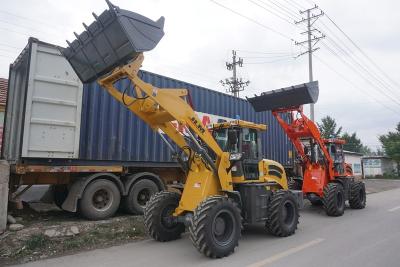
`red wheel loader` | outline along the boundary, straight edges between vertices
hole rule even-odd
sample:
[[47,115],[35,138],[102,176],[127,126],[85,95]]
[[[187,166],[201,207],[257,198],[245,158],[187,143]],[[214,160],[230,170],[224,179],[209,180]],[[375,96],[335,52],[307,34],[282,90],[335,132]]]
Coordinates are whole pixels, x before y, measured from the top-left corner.
[[270,109],[293,144],[297,152],[297,163],[301,168],[301,178],[292,180],[291,185],[293,189],[295,188],[303,191],[304,196],[309,199],[313,205],[323,205],[328,216],[339,216],[343,215],[345,207],[345,202],[348,200],[350,207],[354,209],[363,209],[366,204],[366,197],[365,186],[363,182],[355,180],[351,166],[345,162],[345,158],[343,152],[343,145],[345,141],[341,139],[328,139],[322,138],[319,130],[315,123],[306,116],[303,111],[303,105],[316,102],[319,94],[318,81],[285,88],[263,93],[259,96],[247,98],[257,112],[268,110]]

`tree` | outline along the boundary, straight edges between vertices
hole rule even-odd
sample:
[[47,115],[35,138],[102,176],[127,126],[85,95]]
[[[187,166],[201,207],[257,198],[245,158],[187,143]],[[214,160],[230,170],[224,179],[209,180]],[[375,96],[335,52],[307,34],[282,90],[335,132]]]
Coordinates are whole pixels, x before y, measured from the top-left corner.
[[391,157],[392,159],[396,161],[397,165],[397,172],[399,176],[400,174],[400,122],[399,122],[396,127],[396,131],[392,132],[390,131],[385,135],[383,135],[379,136],[379,139],[387,156]]
[[350,134],[346,132],[340,137],[346,141],[346,144],[343,145],[344,150],[365,154],[369,154],[372,152],[371,151],[368,147],[363,145],[362,142],[357,136],[356,132]]
[[321,118],[321,123],[317,123],[317,125],[321,134],[322,137],[327,139],[330,138],[338,138],[342,130],[342,126],[337,129],[337,125],[336,121],[332,117],[328,116]]

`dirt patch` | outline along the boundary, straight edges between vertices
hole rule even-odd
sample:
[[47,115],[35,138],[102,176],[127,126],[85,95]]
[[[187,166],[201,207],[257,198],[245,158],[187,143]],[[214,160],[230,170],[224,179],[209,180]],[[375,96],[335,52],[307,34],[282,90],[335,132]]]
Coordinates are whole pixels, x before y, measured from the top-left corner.
[[141,216],[132,216],[120,215],[108,220],[96,221],[89,221],[81,219],[77,215],[61,211],[52,211],[41,213],[36,212],[31,209],[20,211],[13,211],[12,215],[18,219],[18,221],[24,225],[23,229],[15,232],[7,231],[0,236],[0,266],[21,263],[74,253],[80,251],[106,247],[144,239],[145,237],[143,225],[143,221]]

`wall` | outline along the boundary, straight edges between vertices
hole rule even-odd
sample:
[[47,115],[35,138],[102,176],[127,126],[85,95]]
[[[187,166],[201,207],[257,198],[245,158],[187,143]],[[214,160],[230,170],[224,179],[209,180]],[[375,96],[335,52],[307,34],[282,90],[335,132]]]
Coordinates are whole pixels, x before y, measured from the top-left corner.
[[361,178],[362,176],[362,170],[361,159],[361,155],[352,154],[348,153],[345,152],[345,162],[349,164],[351,164],[353,171],[354,176],[358,178]]

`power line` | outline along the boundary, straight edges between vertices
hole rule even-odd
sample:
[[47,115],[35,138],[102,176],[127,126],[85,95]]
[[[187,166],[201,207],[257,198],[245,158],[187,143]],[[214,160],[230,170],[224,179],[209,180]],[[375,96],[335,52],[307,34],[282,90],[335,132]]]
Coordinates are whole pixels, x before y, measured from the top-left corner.
[[[357,84],[350,80],[342,74],[335,69],[333,68],[327,63],[319,57],[316,55],[314,55],[317,60],[328,68],[335,73],[344,80],[351,84],[352,86],[360,91],[365,93]],[[400,112],[386,105],[382,102],[379,100],[368,94],[366,95],[372,98],[370,99],[379,104],[383,107],[393,112],[397,115],[399,115],[400,113]]]
[[254,19],[240,13],[222,4],[221,4],[214,0],[209,0],[213,3],[235,14],[252,22],[258,25],[283,37],[289,40],[294,41],[294,39],[285,34],[282,33],[266,25],[261,23]]
[[368,66],[363,59],[358,57],[353,51],[353,50],[348,47],[343,40],[339,37],[326,25],[321,21],[321,25],[333,35],[339,43],[336,42],[335,39],[328,37],[327,39],[332,42],[332,44],[336,47],[343,53],[340,53],[350,58],[357,65],[367,73],[371,76],[390,92],[395,95],[398,93],[393,88],[393,91],[391,85],[386,82],[380,75],[376,73],[376,71],[368,67]]
[[258,51],[242,50],[235,50],[238,52],[248,53],[255,54],[293,54],[290,52],[264,52]]
[[47,23],[46,22],[39,20],[20,15],[6,11],[2,10],[0,10],[0,13],[6,14],[10,16],[16,17],[22,19],[36,23],[38,23],[46,26],[50,28],[48,29],[58,28],[62,30],[65,30],[65,28],[63,27],[58,26],[60,25]]
[[[256,2],[252,0],[247,0],[257,6],[274,15],[288,23],[288,24],[293,25],[294,25],[294,23],[290,21],[284,17],[283,17],[280,15],[276,13],[275,12],[277,11],[272,11],[264,6],[259,4]],[[266,3],[262,1],[259,0],[259,2],[262,2],[265,6],[266,4]]]
[[293,56],[292,58],[288,58],[275,60],[270,61],[258,62],[248,62],[244,63],[245,65],[252,64],[267,64],[279,62],[286,61],[294,60]]
[[[398,88],[400,87],[400,85],[394,80],[370,57],[355,43],[349,35],[345,33],[337,23],[327,14],[325,14],[327,19],[338,29],[353,46],[370,62],[380,73],[382,75],[389,81]],[[316,4],[312,1],[310,0],[306,0],[310,3]],[[397,88],[396,91],[398,90]]]
[[[279,1],[276,2],[272,0],[267,0],[271,3],[277,7],[282,10],[290,17],[295,19],[296,20],[300,18],[298,17],[302,18],[301,17],[296,11],[294,11],[280,3],[279,2]],[[264,1],[260,0],[258,1],[262,2]]]
[[[334,55],[340,60],[347,66],[359,75],[365,81],[370,84],[374,84],[370,79],[368,75],[364,76],[357,68],[352,65],[342,57],[338,55],[336,50],[333,49],[325,43],[322,44],[328,49],[329,53],[330,52]],[[395,103],[400,106],[400,102],[399,102],[394,98],[393,98],[389,95],[383,90],[378,86],[375,85],[374,88],[375,88],[389,99]]]

